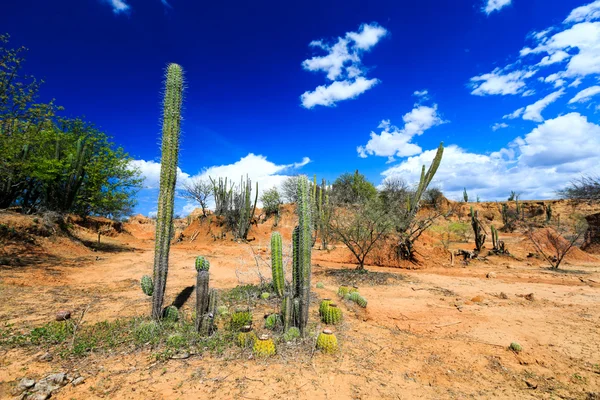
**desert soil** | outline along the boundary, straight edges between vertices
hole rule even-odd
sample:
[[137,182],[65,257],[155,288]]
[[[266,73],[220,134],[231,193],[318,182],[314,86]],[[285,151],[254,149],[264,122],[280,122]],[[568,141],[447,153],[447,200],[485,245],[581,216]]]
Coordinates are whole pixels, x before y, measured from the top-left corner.
[[[529,398],[600,399],[600,261],[596,256],[581,254],[568,259],[558,272],[547,269],[542,261],[524,257],[530,249],[519,235],[504,238],[515,251],[517,258],[494,256],[465,265],[458,261],[453,265],[433,237],[424,238],[422,263],[405,268],[367,267],[370,272],[388,273],[381,282],[356,282],[368,303],[366,310],[343,303],[344,323],[336,329],[341,349],[338,355],[313,354],[296,358],[288,351],[266,360],[256,360],[239,349],[218,357],[207,353],[182,360],[156,361],[149,350],[109,354],[91,354],[83,358],[67,360],[56,357],[51,362],[39,361],[39,355],[28,348],[0,349],[0,398],[9,398],[14,384],[24,377],[40,378],[52,372],[76,372],[85,377],[84,385],[63,387],[52,399],[187,399],[194,398],[255,399],[286,398],[317,399],[395,399],[486,398],[525,399]],[[151,273],[153,256],[152,225],[139,221],[125,225],[127,233],[102,238],[104,248],[93,252],[83,245],[64,238],[38,238],[39,247],[30,250],[16,266],[0,266],[0,321],[25,331],[53,320],[57,310],[71,310],[75,316],[86,310],[85,323],[149,314],[149,300],[139,289],[140,276]],[[269,278],[269,233],[279,229],[288,243],[294,219],[288,214],[275,229],[270,220],[253,228],[254,240],[247,244],[213,237],[215,229],[206,222],[182,223],[183,241],[172,246],[166,303],[195,282],[194,258],[205,254],[211,261],[211,287],[231,288],[241,283],[259,282],[259,273]],[[313,251],[313,289],[318,298],[335,298],[340,281],[335,270],[352,267],[350,256],[339,244],[334,251]],[[90,241],[97,237],[90,229],[78,228],[77,237]],[[512,341],[523,345],[520,355],[507,348]],[[319,321],[316,301],[311,313],[312,321]],[[316,281],[325,284],[323,289],[314,288]],[[196,230],[199,234],[192,243],[190,238]],[[454,244],[469,249],[473,244]],[[191,309],[193,300],[183,307]]]

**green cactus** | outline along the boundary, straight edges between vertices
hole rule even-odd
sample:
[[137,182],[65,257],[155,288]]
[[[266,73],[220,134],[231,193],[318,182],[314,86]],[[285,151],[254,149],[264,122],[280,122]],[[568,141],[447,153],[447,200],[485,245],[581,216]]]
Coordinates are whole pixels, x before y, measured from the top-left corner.
[[282,324],[281,318],[280,314],[274,313],[269,315],[265,318],[265,328],[271,330],[281,329]]
[[312,263],[311,265],[312,238],[311,205],[309,193],[309,184],[306,176],[301,176],[298,180],[298,200],[297,209],[299,221],[298,242],[298,273],[300,280],[298,297],[300,303],[299,324],[299,328],[303,335],[307,334],[305,331],[308,321],[310,300],[311,276]]
[[316,345],[317,348],[325,353],[330,354],[336,353],[339,349],[338,346],[338,342],[336,337],[330,329],[326,329],[318,335]]
[[256,335],[252,329],[252,326],[247,325],[242,327],[240,332],[236,335],[236,344],[242,348],[246,348],[252,346],[257,339]]
[[552,205],[550,204],[549,203],[546,207],[545,214],[546,212],[546,218],[545,222],[548,223],[551,221],[552,217]]
[[230,328],[231,330],[236,331],[240,330],[243,327],[247,325],[252,325],[252,313],[248,310],[237,310],[231,315]]
[[358,293],[360,292],[353,292],[349,294],[349,299],[359,305],[360,307],[365,308],[366,308],[367,304],[367,300]]
[[272,275],[273,287],[275,292],[279,297],[283,297],[284,294],[285,284],[282,257],[282,240],[281,236],[279,232],[274,232],[271,236],[271,257]]
[[202,256],[198,256],[195,261],[195,267],[198,272],[203,271],[209,271],[210,267],[210,265],[209,260]]
[[148,296],[152,296],[154,289],[154,285],[151,277],[147,275],[144,275],[141,279],[140,283],[143,293],[147,295]]
[[338,296],[343,297],[347,294],[349,293],[349,287],[345,285],[343,285],[339,287],[338,292]]
[[330,299],[323,299],[320,304],[319,310],[319,314],[321,317],[326,314],[325,313],[329,305],[333,301]]
[[173,215],[174,201],[177,172],[183,88],[183,70],[178,64],[170,64],[167,69],[164,103],[162,139],[160,186],[158,202],[156,229],[154,267],[154,288],[152,304],[152,315],[155,320],[161,319],[168,272],[169,254],[171,237],[173,232]]
[[283,326],[284,332],[295,325],[294,320],[293,300],[290,296],[286,294],[283,299],[281,309],[281,314],[283,321]]
[[268,357],[273,355],[276,353],[276,349],[275,345],[273,341],[269,336],[265,334],[260,336],[254,343],[253,348],[253,352],[255,356],[260,357]]
[[471,222],[475,237],[476,250],[479,254],[483,248],[485,243],[486,236],[485,231],[478,218],[478,211],[474,211],[472,206],[470,209],[471,218]]
[[176,322],[179,318],[179,313],[177,307],[176,307],[172,305],[165,308],[164,313],[164,319],[170,322]]
[[322,321],[327,324],[330,325],[335,325],[341,322],[342,318],[342,314],[341,310],[336,304],[330,303],[322,317]]
[[266,292],[262,292],[264,293],[261,293],[260,298],[264,300],[268,300],[270,297],[270,293]]
[[349,289],[348,293],[351,293],[358,292],[358,288],[359,290],[358,286],[353,286],[350,288]]
[[519,343],[513,342],[512,342],[509,347],[509,349],[515,352],[515,353],[519,353],[523,350],[521,345]]
[[299,262],[299,226],[296,226],[293,231],[292,236],[292,296],[295,297],[299,296],[299,293],[301,293],[301,280]]
[[296,327],[290,327],[289,329],[285,331],[284,335],[282,337],[285,342],[290,342],[294,341],[299,338],[300,338],[301,334],[299,329]]

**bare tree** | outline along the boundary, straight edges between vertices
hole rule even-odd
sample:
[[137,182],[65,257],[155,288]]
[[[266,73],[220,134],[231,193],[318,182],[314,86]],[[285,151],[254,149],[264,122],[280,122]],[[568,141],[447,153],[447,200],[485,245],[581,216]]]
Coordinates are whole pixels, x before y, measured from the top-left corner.
[[375,247],[378,241],[385,237],[391,227],[390,219],[379,201],[374,200],[369,202],[352,205],[336,208],[331,217],[329,224],[330,230],[334,237],[348,247],[358,262],[357,270],[364,270],[364,263],[367,256]]
[[282,182],[281,189],[281,193],[284,200],[288,203],[296,203],[297,199],[297,192],[298,176],[289,176]]
[[580,200],[600,200],[600,177],[583,176],[580,178],[572,181],[568,187],[558,192],[558,195],[562,198]]
[[537,250],[551,266],[552,269],[558,269],[564,258],[571,250],[575,246],[580,245],[588,225],[584,219],[579,219],[570,227],[565,224],[561,224],[560,220],[542,229],[537,229],[532,223],[527,231],[527,236]]
[[201,205],[203,216],[206,216],[208,205],[209,200],[213,195],[213,185],[208,181],[201,178],[196,178],[184,184],[183,194],[182,194],[184,198],[189,199],[195,201]]

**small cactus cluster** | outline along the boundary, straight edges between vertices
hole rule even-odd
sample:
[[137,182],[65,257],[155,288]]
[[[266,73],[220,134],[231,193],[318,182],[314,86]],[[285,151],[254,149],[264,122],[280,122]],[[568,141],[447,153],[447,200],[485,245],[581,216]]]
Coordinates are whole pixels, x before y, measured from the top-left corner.
[[147,275],[144,275],[141,279],[140,285],[141,285],[142,292],[148,296],[152,296],[154,289],[154,285],[151,277]]
[[349,300],[354,302],[363,308],[366,308],[367,304],[367,300],[357,292],[354,292],[350,293],[348,298]]
[[317,348],[325,353],[330,354],[336,353],[338,350],[338,342],[336,337],[331,330],[326,329],[318,335],[316,345]]
[[196,331],[203,336],[210,336],[216,329],[214,322],[217,312],[218,303],[217,292],[215,289],[209,289],[209,274],[210,264],[208,260],[202,256],[198,256],[195,261],[195,267],[197,271],[196,292]]
[[274,355],[276,351],[275,343],[269,335],[261,335],[258,339],[254,341],[253,348],[253,352],[255,356],[260,357],[268,357]]
[[251,325],[247,325],[242,327],[240,332],[236,335],[236,344],[242,348],[246,348],[252,346],[257,339],[256,335],[252,329]]
[[235,331],[239,331],[244,326],[252,325],[252,313],[248,310],[236,310],[231,317],[230,326],[231,330]]
[[265,328],[271,330],[275,330],[280,328],[282,324],[280,314],[274,313],[267,316],[266,315],[265,322]]
[[335,325],[341,322],[342,318],[342,312],[340,308],[336,304],[330,303],[324,311],[324,313],[321,317],[323,322],[329,325]]

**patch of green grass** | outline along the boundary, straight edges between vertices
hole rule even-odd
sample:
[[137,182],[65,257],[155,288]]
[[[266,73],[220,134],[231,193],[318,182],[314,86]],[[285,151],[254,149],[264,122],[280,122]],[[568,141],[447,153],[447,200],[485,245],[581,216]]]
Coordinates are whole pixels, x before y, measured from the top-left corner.
[[226,290],[220,293],[220,298],[223,302],[230,303],[237,303],[242,302],[255,301],[259,299],[262,293],[270,292],[272,289],[271,285],[262,285],[248,284],[246,285],[239,285],[229,290]]

